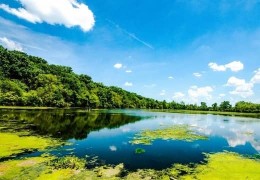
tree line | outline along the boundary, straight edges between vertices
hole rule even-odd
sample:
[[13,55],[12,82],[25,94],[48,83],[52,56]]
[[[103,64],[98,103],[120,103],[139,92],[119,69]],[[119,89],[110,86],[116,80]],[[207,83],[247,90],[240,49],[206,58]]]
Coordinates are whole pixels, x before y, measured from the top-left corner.
[[91,109],[94,108],[130,108],[153,109],[175,109],[198,110],[230,111],[249,112],[260,112],[260,105],[248,102],[238,102],[233,108],[229,101],[224,101],[220,104],[215,103],[209,106],[203,101],[200,105],[194,104],[189,104],[174,102],[159,101],[141,96],[135,93],[126,91],[121,88],[113,86],[109,87],[97,82],[94,82],[91,77],[87,75],[74,73],[71,67],[50,64],[44,59],[37,57],[28,55],[25,53],[17,51],[10,51],[1,46],[0,47],[0,105],[9,106],[37,106],[60,107],[82,107]]

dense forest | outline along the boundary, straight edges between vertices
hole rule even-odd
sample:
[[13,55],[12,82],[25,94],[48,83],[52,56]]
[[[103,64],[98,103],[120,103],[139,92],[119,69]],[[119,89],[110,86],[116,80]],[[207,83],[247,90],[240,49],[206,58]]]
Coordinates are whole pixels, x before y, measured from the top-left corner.
[[138,94],[126,91],[120,88],[112,86],[110,87],[106,86],[101,83],[94,82],[90,76],[81,74],[79,75],[73,72],[72,68],[64,66],[48,64],[47,60],[37,57],[28,55],[25,53],[17,51],[10,51],[1,46],[0,47],[0,105],[9,106],[37,106],[60,107],[82,107],[91,109],[94,108],[126,108],[159,109],[175,109],[198,110],[227,111],[250,112],[260,112],[260,104],[256,104],[242,101],[236,103],[233,108],[229,101],[224,101],[218,105],[216,102],[209,107],[204,101],[199,104],[186,104],[183,102],[179,103],[172,101],[173,102],[160,101],[138,95]]

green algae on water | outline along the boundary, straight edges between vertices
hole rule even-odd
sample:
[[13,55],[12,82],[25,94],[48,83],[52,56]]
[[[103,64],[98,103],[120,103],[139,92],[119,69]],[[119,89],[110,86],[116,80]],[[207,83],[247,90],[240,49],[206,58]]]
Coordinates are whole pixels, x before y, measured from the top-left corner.
[[153,141],[158,139],[165,140],[179,140],[188,141],[203,140],[207,139],[207,137],[199,134],[197,134],[192,130],[190,126],[186,125],[176,125],[174,126],[168,127],[160,129],[152,130],[145,130],[140,133],[136,134],[132,141],[129,142],[132,144],[136,144],[151,145]]
[[165,169],[161,170],[143,169],[133,172],[129,173],[124,179],[133,179],[137,180],[152,179],[166,180],[177,179],[200,179],[198,180],[211,179],[253,179],[257,180],[260,179],[260,161],[258,160],[247,158],[240,155],[236,153],[228,152],[223,152],[219,153],[213,154],[208,154],[206,158],[207,163],[203,164],[190,164],[186,165],[180,164],[175,164],[170,168]]
[[181,179],[260,179],[260,161],[258,160],[247,158],[240,155],[236,153],[226,152],[221,152],[223,153],[209,154],[207,158],[208,162],[205,164],[197,165],[197,167],[195,168],[193,173],[188,174],[181,177]]
[[50,161],[49,165],[55,168],[56,169],[69,169],[67,168],[74,169],[82,169],[84,168],[86,164],[86,160],[78,158],[79,157],[73,156],[66,156],[64,157],[56,158],[51,161]]
[[35,136],[27,135],[22,134],[24,133],[10,133],[0,132],[0,143],[1,141],[0,148],[0,159],[3,158],[8,157],[22,153],[31,151],[40,150],[45,150],[48,148],[60,145],[63,143],[61,141],[55,140],[51,138]]
[[[206,160],[208,161],[204,164],[194,164],[193,166],[189,165],[175,164],[170,168],[162,170],[144,169],[140,169],[134,172],[130,172],[122,177],[122,173],[124,170],[124,165],[120,164],[116,166],[104,165],[106,166],[98,166],[93,169],[87,169],[82,166],[77,169],[70,167],[61,167],[57,169],[51,162],[55,159],[59,159],[59,157],[47,156],[33,157],[16,160],[5,161],[0,163],[0,179],[41,179],[43,180],[48,179],[52,180],[61,179],[91,179],[95,180],[104,179],[117,180],[121,179],[132,180],[132,179],[139,180],[147,180],[156,179],[160,180],[181,179],[260,179],[260,161],[258,160],[247,158],[235,153],[223,152],[222,153],[208,154]],[[82,160],[77,159],[77,161],[84,161]],[[72,157],[64,157],[69,159]]]
[[135,150],[135,154],[141,154],[146,152],[145,149],[140,148],[136,148]]
[[44,163],[52,159],[54,157],[48,156],[38,156],[40,157],[35,157],[27,158],[16,160],[11,160],[5,161],[0,163],[0,179],[35,179],[42,173],[46,173],[50,171],[50,168]]
[[[31,179],[44,180],[49,179],[47,180],[68,179],[68,180],[75,179],[75,180],[82,179],[88,179],[97,180],[101,179],[112,180],[118,180],[122,179],[120,176],[122,171],[124,170],[124,164],[119,164],[115,166],[107,165],[102,166],[98,166],[93,169],[86,169],[82,164],[87,162],[83,159],[80,159],[76,157],[72,157],[70,156],[61,158],[52,156],[40,156],[38,157],[31,157],[13,160],[3,161],[5,162],[0,162],[0,179]],[[72,163],[70,162],[80,162],[81,165],[76,167],[74,166],[63,166],[64,164],[60,162],[66,162]],[[62,165],[56,165],[60,163]]]

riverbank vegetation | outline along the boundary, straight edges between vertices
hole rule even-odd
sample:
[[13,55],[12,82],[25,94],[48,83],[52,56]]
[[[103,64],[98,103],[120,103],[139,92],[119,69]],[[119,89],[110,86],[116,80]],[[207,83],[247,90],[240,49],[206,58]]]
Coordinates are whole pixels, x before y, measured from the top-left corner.
[[93,81],[90,76],[81,74],[79,75],[73,72],[72,68],[64,66],[47,64],[47,61],[38,57],[31,56],[19,51],[10,51],[0,46],[0,106],[25,106],[48,107],[81,107],[90,109],[111,108],[130,108],[153,109],[189,110],[210,111],[229,112],[260,113],[260,104],[253,104],[255,103],[241,101],[232,106],[229,101],[224,101],[220,104],[214,103],[208,106],[204,101],[199,104],[185,104],[184,102],[178,103],[174,101],[170,102],[154,100],[150,98],[146,98],[135,93],[129,92],[114,86],[109,87]]

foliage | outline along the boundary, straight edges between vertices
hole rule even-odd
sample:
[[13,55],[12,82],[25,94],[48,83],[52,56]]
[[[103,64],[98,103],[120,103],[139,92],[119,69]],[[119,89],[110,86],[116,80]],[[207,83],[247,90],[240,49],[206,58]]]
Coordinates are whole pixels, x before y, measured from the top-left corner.
[[1,74],[0,89],[0,105],[11,106],[30,106],[65,107],[83,107],[91,109],[94,108],[156,108],[161,107],[157,104],[162,103],[152,99],[143,97],[134,93],[129,92],[117,87],[109,87],[105,86],[101,83],[92,82],[91,76],[75,74],[70,67],[55,65],[50,65],[44,60],[40,58],[28,55],[22,52],[14,51],[10,51],[0,46],[0,70]]
[[211,110],[218,111],[228,111],[249,112],[260,113],[260,104],[255,104],[248,102],[238,102],[233,108],[229,101],[223,101],[219,106],[215,103],[209,108],[205,102],[201,102],[200,106],[196,104],[186,104],[183,102],[178,103],[174,101],[170,102],[163,101],[159,101],[149,98],[143,97],[135,93],[129,92],[117,87],[111,86],[112,87],[105,86],[101,83],[94,82],[88,75],[79,74],[79,75],[73,72],[72,68],[58,65],[51,65],[41,58],[28,55],[22,52],[16,51],[10,51],[0,46],[0,105],[9,106],[31,106],[54,107],[82,107],[90,109],[97,108],[132,108],[155,109],[200,110],[207,111]]

